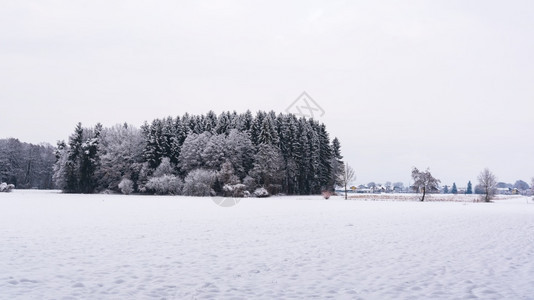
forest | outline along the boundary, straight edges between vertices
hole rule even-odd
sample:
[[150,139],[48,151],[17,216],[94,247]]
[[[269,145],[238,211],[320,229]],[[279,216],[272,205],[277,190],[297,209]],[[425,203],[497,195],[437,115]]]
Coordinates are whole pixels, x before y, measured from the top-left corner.
[[50,189],[54,187],[52,180],[53,170],[53,165],[55,161],[54,152],[54,147],[48,144],[37,145],[21,142],[17,139],[13,138],[7,139],[0,139],[0,183],[7,183],[12,184],[21,189]]
[[150,123],[146,122],[139,128],[126,124],[104,127],[100,124],[84,128],[80,122],[67,142],[59,141],[54,153],[56,161],[53,167],[53,178],[57,188],[70,193],[90,193],[111,192],[202,196],[217,195],[240,197],[253,193],[257,196],[276,194],[298,195],[303,194],[318,194],[323,191],[332,190],[343,167],[339,139],[330,140],[326,126],[312,119],[300,118],[295,115],[260,111],[253,115],[250,111],[240,114],[233,112],[224,112],[218,115],[212,111],[202,115],[185,115],[154,120]]

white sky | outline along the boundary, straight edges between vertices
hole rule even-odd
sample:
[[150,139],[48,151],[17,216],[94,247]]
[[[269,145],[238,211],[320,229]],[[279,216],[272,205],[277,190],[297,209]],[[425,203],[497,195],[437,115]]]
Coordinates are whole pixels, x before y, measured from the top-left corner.
[[529,182],[534,173],[533,109],[534,105],[534,1],[339,1],[40,1],[2,0],[0,7],[0,137],[14,137],[34,143],[67,139],[78,121],[89,127],[100,121],[106,126],[126,122],[139,126],[146,120],[187,112],[197,114],[213,110],[218,113],[224,110],[272,110],[283,112],[302,91],[307,91],[326,112],[318,119],[326,124],[331,134],[340,138],[345,158],[357,171],[358,183],[394,181],[410,182],[410,168],[429,169],[444,184],[464,186],[468,180],[476,181],[477,173],[488,166],[500,180],[513,183],[519,178]]

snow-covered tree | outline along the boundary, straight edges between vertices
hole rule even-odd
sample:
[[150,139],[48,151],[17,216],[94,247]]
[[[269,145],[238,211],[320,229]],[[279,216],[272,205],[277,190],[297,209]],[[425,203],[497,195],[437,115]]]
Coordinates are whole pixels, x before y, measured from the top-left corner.
[[118,187],[123,194],[127,195],[131,194],[134,190],[134,185],[133,181],[127,178],[123,178],[119,184],[118,183]]
[[250,175],[261,185],[266,188],[272,193],[278,190],[281,183],[281,178],[283,174],[283,163],[282,156],[278,148],[269,144],[260,144],[258,153],[255,156],[253,169],[250,171]]
[[424,201],[426,193],[430,193],[439,191],[439,186],[440,180],[433,177],[428,169],[425,171],[419,171],[415,166],[412,170],[412,178],[414,181],[412,188],[414,191],[423,193],[421,201]]
[[[282,192],[289,194],[318,194],[323,190],[333,188],[341,159],[339,140],[335,139],[332,145],[325,126],[316,121],[297,117],[291,114],[286,115],[260,111],[254,117],[249,110],[245,113],[223,112],[218,116],[212,111],[205,115],[190,115],[186,113],[181,117],[157,119],[143,125],[140,131],[126,124],[108,128],[97,127],[86,129],[79,125],[63,149],[58,151],[54,177],[65,191],[76,192],[87,192],[108,190],[119,191],[119,184],[124,177],[134,182],[134,190],[143,193],[148,192],[146,185],[150,179],[170,175],[186,176],[194,169],[207,169],[219,172],[225,162],[230,163],[235,176],[242,182],[249,175],[256,180],[255,184],[264,185],[273,193]],[[224,184],[217,179],[212,188],[221,194]],[[0,174],[8,173],[6,165],[0,169]],[[33,158],[28,168],[34,168],[35,164]],[[26,181],[31,181],[31,177],[25,176]],[[0,160],[4,159],[0,150]],[[31,150],[30,157],[36,153]]]
[[165,175],[173,175],[175,172],[175,168],[168,157],[163,157],[161,162],[159,166],[156,169],[153,174],[153,177],[161,177]]
[[211,136],[204,149],[201,154],[202,161],[204,167],[211,170],[218,171],[223,163],[226,161],[225,150],[226,137],[224,133],[222,134],[216,134]]
[[345,162],[343,166],[343,171],[340,175],[340,177],[337,181],[341,183],[344,188],[345,200],[349,199],[347,194],[349,185],[349,184],[356,179],[356,174],[353,168],[346,162]]
[[486,202],[490,202],[493,197],[494,197],[497,184],[497,181],[495,175],[487,168],[486,168],[479,174],[478,178],[479,186],[481,187],[484,197],[483,195],[483,200]]
[[212,187],[215,182],[216,178],[216,174],[214,171],[199,169],[192,170],[186,177],[183,188],[183,195],[192,196],[208,196],[212,195]]
[[53,175],[53,180],[56,187],[62,190],[67,190],[67,184],[68,169],[67,161],[69,156],[69,152],[66,143],[63,141],[58,141],[57,146],[55,153],[56,161],[53,167],[54,174]]
[[224,148],[225,160],[231,162],[234,169],[236,175],[240,178],[244,178],[251,169],[252,170],[255,151],[254,147],[247,133],[238,131],[234,129],[229,131],[230,132],[225,140]]
[[126,124],[116,125],[109,128],[104,128],[102,132],[102,141],[100,145],[100,166],[96,173],[98,180],[98,190],[105,190],[120,191],[118,185],[123,178],[128,178],[135,182],[137,179],[139,170],[135,167],[143,161],[144,139],[141,131],[133,126]]
[[205,132],[201,134],[194,133],[187,136],[182,147],[179,159],[179,163],[181,171],[186,174],[192,170],[203,167],[204,163],[202,155],[211,137],[211,133]]

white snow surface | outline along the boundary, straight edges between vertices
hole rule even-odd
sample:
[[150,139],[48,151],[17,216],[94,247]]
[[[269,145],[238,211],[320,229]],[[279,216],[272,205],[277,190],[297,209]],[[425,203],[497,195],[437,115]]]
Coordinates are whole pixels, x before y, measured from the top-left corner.
[[0,194],[0,299],[354,299],[534,299],[534,203],[526,198],[520,197],[488,203],[342,200],[341,196],[325,200],[320,197],[280,197],[261,199],[243,199],[235,206],[227,208],[218,206],[209,198],[149,196],[97,195],[72,195],[55,192],[17,190],[9,194]]

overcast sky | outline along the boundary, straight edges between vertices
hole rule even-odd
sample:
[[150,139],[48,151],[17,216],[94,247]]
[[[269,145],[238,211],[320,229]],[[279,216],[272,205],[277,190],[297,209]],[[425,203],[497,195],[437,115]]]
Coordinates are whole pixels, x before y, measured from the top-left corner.
[[529,181],[534,175],[534,108],[534,1],[151,1],[44,1],[2,0],[0,7],[0,138],[15,137],[23,141],[35,143],[67,139],[78,121],[89,127],[100,121],[106,126],[126,122],[139,126],[146,120],[189,113],[271,110],[282,113],[305,90],[325,111],[324,117],[315,117],[326,125],[332,137],[341,139],[343,154],[357,172],[357,183],[396,181],[409,183],[411,167],[428,168],[444,184],[464,186],[488,166],[502,182]]

